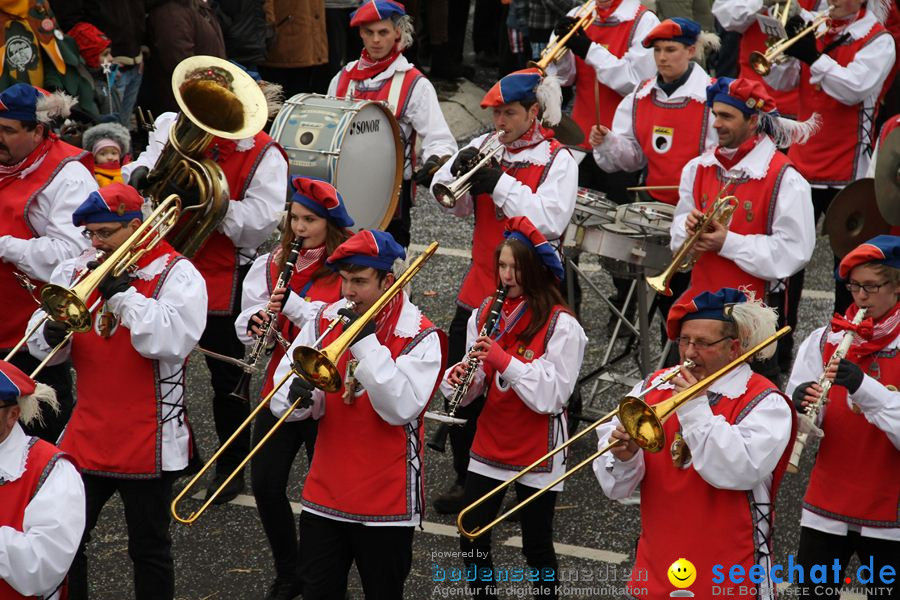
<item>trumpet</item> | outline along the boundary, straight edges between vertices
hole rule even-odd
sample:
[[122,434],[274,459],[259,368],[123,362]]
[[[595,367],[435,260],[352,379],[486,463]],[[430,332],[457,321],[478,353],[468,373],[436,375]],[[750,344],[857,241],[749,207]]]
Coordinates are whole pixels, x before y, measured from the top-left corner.
[[665,447],[666,437],[663,425],[677,408],[702,393],[705,389],[790,331],[791,327],[785,326],[714,373],[684,390],[675,394],[668,399],[651,406],[642,400],[648,393],[673,378],[685,368],[690,368],[687,363],[669,372],[655,385],[635,396],[626,396],[615,409],[563,444],[537,460],[509,480],[498,486],[462,510],[457,517],[457,527],[464,537],[473,540],[487,532],[505,519],[589,464],[621,442],[617,440],[606,445],[544,487],[520,502],[486,525],[470,530],[465,529],[463,521],[467,514],[491,497],[504,491],[518,480],[591,431],[618,416],[623,427],[636,444],[645,451],[657,452]]
[[[785,61],[784,52],[801,38],[812,32],[818,38],[822,33],[817,32],[821,25],[828,22],[830,18],[831,8],[818,15],[804,28],[792,37],[778,41],[771,45],[764,53],[757,51],[752,52],[748,59],[749,66],[757,73],[762,76],[768,75],[771,70],[772,65]],[[781,18],[786,21],[787,7],[781,12]]]
[[504,149],[504,145],[499,139],[506,132],[500,129],[489,138],[484,146],[484,150],[480,151],[474,164],[468,167],[465,173],[449,184],[436,183],[432,188],[435,199],[446,208],[453,208],[456,204],[471,188],[471,178],[478,171],[484,167],[498,155]]
[[576,21],[572,28],[563,36],[553,36],[543,51],[538,61],[529,61],[528,66],[538,68],[544,75],[549,65],[559,60],[569,49],[564,44],[580,29],[586,29],[594,19],[594,10],[595,0],[587,0],[576,12],[573,16]]
[[692,252],[693,248],[699,241],[700,237],[714,220],[727,227],[737,205],[737,198],[732,195],[725,196],[725,191],[731,184],[733,180],[729,180],[700,219],[692,235],[684,241],[665,270],[656,276],[645,276],[646,282],[653,290],[662,295],[671,296],[673,292],[670,287],[671,280],[676,272],[690,270],[696,262],[697,258]]
[[[461,382],[454,387],[453,395],[448,401],[448,415],[438,413],[426,412],[425,417],[434,419],[443,422],[432,439],[427,443],[428,447],[443,453],[450,425],[464,425],[467,420],[456,418],[456,412],[469,390],[477,372],[480,361],[472,355],[474,350],[470,350],[466,363],[466,370]],[[480,332],[478,337],[490,336],[495,332],[499,324],[499,319],[502,307],[509,290],[509,286],[501,285],[496,292],[495,298],[490,307],[488,316]]]
[[[826,374],[830,367],[846,357],[854,338],[855,332],[848,329],[843,335],[836,350],[832,355],[817,383],[823,389],[815,402],[808,405],[803,413],[798,416],[798,430],[786,470],[791,473],[798,473],[800,458],[808,440],[810,433],[819,438],[824,437],[823,433],[816,424],[819,413],[826,400],[834,381],[827,379]],[[868,308],[860,308],[852,321],[853,325],[859,325],[865,317]]]

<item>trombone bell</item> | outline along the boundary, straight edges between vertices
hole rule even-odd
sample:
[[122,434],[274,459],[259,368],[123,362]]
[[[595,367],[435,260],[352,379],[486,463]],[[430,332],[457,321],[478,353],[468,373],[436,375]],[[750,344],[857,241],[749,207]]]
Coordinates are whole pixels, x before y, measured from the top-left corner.
[[293,360],[297,368],[310,383],[319,389],[330,393],[337,392],[342,384],[342,378],[336,366],[340,355],[328,352],[330,347],[321,351],[311,347],[300,346],[293,352]]

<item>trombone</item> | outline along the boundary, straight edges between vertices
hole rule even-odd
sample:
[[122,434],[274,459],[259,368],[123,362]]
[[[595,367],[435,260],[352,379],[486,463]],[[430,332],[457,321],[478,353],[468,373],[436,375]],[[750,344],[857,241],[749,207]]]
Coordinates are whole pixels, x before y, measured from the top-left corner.
[[499,138],[506,132],[499,130],[488,139],[484,150],[479,152],[478,159],[473,165],[469,166],[466,172],[453,181],[447,184],[438,183],[433,186],[433,194],[438,203],[447,208],[453,208],[456,204],[471,188],[471,179],[474,174],[485,166],[503,150],[504,145]]
[[626,431],[642,450],[658,453],[665,445],[666,439],[663,425],[679,406],[694,398],[719,379],[789,332],[792,328],[785,326],[719,370],[684,390],[657,404],[650,406],[643,399],[645,395],[675,377],[683,369],[691,366],[687,363],[667,373],[659,382],[636,396],[626,396],[615,409],[563,444],[537,460],[509,480],[501,484],[462,510],[457,516],[457,526],[461,534],[471,540],[476,539],[516,512],[620,443],[618,440],[608,444],[558,477],[553,481],[506,511],[487,524],[470,531],[465,529],[463,521],[468,513],[496,494],[503,492],[520,478],[551,458],[588,433],[617,416]]
[[572,27],[566,34],[560,37],[556,36],[549,41],[548,45],[544,48],[538,61],[529,61],[528,66],[539,69],[544,74],[546,74],[547,67],[551,64],[559,60],[568,50],[565,44],[575,33],[579,29],[586,29],[594,19],[594,10],[595,0],[587,0],[576,12],[573,16],[576,20],[575,24]]
[[[773,64],[784,62],[784,52],[801,38],[813,32],[817,38],[822,34],[816,31],[822,25],[830,20],[831,7],[827,10],[817,15],[808,25],[792,37],[773,43],[765,52],[753,51],[747,60],[751,68],[758,74],[762,76],[768,75]],[[787,5],[782,11],[780,18],[785,25],[788,8]]]
[[6,358],[11,358],[37,331],[48,319],[68,324],[69,331],[65,337],[44,359],[29,376],[35,377],[67,342],[75,332],[84,333],[91,329],[93,312],[103,301],[99,298],[89,307],[86,302],[106,277],[118,277],[133,267],[141,257],[157,245],[177,222],[181,211],[180,198],[174,194],[167,197],[126,240],[120,247],[110,254],[98,266],[79,277],[73,287],[69,288],[54,284],[46,284],[41,291],[41,307],[45,314],[16,345]]
[[200,517],[230,482],[244,467],[297,407],[302,399],[298,398],[215,491],[214,490],[200,507],[185,518],[178,513],[178,504],[194,487],[220,456],[273,398],[276,392],[293,376],[301,377],[317,388],[326,392],[336,392],[341,388],[342,378],[336,366],[340,358],[354,341],[364,326],[372,320],[396,294],[400,292],[437,250],[438,242],[432,242],[426,249],[396,280],[393,285],[384,292],[366,312],[346,327],[336,339],[323,349],[317,348],[331,331],[345,319],[341,316],[334,319],[312,346],[299,346],[293,351],[291,369],[259,403],[251,413],[173,500],[170,506],[170,512],[175,520],[184,524],[191,525]]

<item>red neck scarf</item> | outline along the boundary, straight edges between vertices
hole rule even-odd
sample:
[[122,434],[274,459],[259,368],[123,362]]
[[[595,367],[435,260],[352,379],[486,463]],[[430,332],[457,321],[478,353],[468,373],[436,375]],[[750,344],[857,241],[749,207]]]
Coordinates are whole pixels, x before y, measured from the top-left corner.
[[599,5],[601,0],[597,0],[595,4],[595,10],[597,18],[600,22],[606,22],[618,8],[621,4],[623,0],[614,0],[607,8],[601,8]]
[[741,144],[732,154],[730,149],[727,149],[721,146],[717,147],[715,151],[715,156],[722,166],[728,171],[737,164],[755,148],[761,138],[759,135],[755,135]]
[[394,332],[401,313],[404,300],[404,293],[400,292],[395,295],[380,312],[376,318],[376,336],[378,340],[382,345],[386,345],[390,337]]
[[847,356],[855,363],[859,359],[873,354],[882,350],[900,334],[900,302],[877,321],[867,318],[862,321],[858,326],[853,326],[851,322],[859,310],[855,304],[851,304],[846,313],[845,317],[836,314],[832,320],[832,330],[836,332],[852,330],[857,332]]
[[221,164],[236,151],[236,147],[239,140],[231,140],[218,137],[214,137],[206,152],[206,156],[215,162]]
[[27,156],[19,162],[13,165],[0,165],[0,191],[17,179],[27,176],[27,171],[32,168],[47,155],[56,138],[55,134],[50,134]]
[[350,79],[356,81],[366,80],[376,76],[388,68],[400,54],[400,51],[395,43],[390,53],[380,60],[372,59],[365,48],[362,50],[360,58],[357,62],[353,70],[348,73]]
[[513,154],[517,153],[528,148],[534,147],[547,139],[552,138],[554,134],[553,130],[545,128],[539,123],[539,119],[535,119],[527,131],[520,137],[506,145],[506,150]]
[[865,13],[865,7],[863,7],[855,14],[838,19],[833,19],[829,22],[827,31],[821,38],[819,42],[820,48],[824,48],[834,42],[836,38],[845,33],[846,29],[855,22],[864,17]]

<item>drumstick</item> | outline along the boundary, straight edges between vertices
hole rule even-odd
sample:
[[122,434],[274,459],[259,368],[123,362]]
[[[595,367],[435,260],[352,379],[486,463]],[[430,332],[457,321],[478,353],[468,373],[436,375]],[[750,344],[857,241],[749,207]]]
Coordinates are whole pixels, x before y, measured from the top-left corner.
[[595,101],[596,121],[598,128],[601,126],[600,101],[599,94],[599,82],[595,76],[594,83],[594,97]]
[[678,185],[658,185],[654,186],[641,186],[629,187],[625,189],[628,191],[641,191],[664,190],[676,190],[680,189]]

